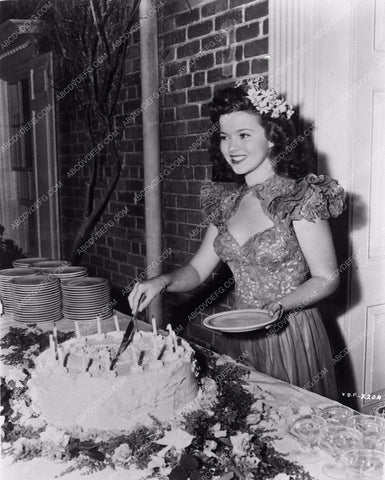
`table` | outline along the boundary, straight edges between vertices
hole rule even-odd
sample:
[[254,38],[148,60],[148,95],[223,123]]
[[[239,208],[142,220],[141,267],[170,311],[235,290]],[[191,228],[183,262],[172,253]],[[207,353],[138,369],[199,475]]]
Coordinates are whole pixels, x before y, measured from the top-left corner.
[[[276,408],[291,406],[292,407],[325,407],[338,404],[338,403],[316,394],[248,368],[250,372],[247,388],[254,393],[262,389],[267,392],[273,397],[270,404]],[[27,478],[31,480],[51,480],[65,469],[64,463],[54,462],[44,458],[37,458],[31,461],[11,465],[11,460],[7,457],[2,460],[0,473],[8,480],[23,480]],[[108,468],[104,470],[85,477],[78,472],[74,472],[62,478],[69,480],[78,480],[83,479],[92,480],[135,480],[140,478],[140,471],[130,473],[127,477],[127,470],[123,469],[112,470]],[[277,434],[283,438],[275,442],[275,447],[279,452],[286,453],[301,448],[295,438],[288,434],[284,423],[277,428]],[[316,480],[329,480],[322,472],[322,464],[332,461],[329,456],[320,451],[319,463],[303,466]],[[6,334],[11,326],[23,327],[23,325],[14,321],[11,315],[3,315],[0,324],[0,333],[1,337]],[[64,319],[57,323],[58,330],[66,332],[74,331],[74,322]],[[117,311],[120,328],[124,330],[129,322],[130,317]],[[102,322],[102,331],[106,332],[115,329],[114,320],[111,318]],[[138,320],[138,327],[143,330],[151,330],[151,325]],[[220,362],[235,361],[225,355],[220,356],[215,354]],[[52,330],[52,324],[41,324],[37,325],[44,331]],[[91,328],[86,326],[88,334],[96,333],[97,329],[95,323]],[[83,333],[84,328],[82,324],[81,329]]]

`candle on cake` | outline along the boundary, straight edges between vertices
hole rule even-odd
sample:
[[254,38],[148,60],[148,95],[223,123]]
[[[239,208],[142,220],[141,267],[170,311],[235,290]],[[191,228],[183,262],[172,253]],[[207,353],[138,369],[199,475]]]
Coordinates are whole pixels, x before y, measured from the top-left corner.
[[77,338],[79,338],[81,336],[80,331],[80,329],[78,321],[73,322],[75,323],[75,333]]
[[120,330],[120,328],[118,318],[116,313],[113,314],[113,315],[115,327],[115,330],[119,332]]
[[170,324],[168,324],[167,327],[166,327],[169,332],[169,336],[168,337],[169,340],[168,343],[170,347],[172,343],[174,348],[176,352],[176,350],[178,346],[177,342],[177,338]]
[[53,329],[53,340],[54,352],[56,360],[58,360],[59,359],[58,354],[58,345],[57,332],[57,328],[55,323],[54,322]]
[[97,325],[97,333],[100,335],[102,333],[101,324],[101,320],[99,316],[96,317]]
[[157,327],[155,317],[156,316],[152,315],[152,324],[153,334],[156,335],[157,335]]
[[53,351],[55,350],[54,340],[53,339],[53,335],[51,334],[49,334],[49,349]]
[[167,347],[170,349],[172,349],[172,335],[171,337],[172,328],[170,324],[167,324],[166,329],[168,330],[169,334],[167,337]]

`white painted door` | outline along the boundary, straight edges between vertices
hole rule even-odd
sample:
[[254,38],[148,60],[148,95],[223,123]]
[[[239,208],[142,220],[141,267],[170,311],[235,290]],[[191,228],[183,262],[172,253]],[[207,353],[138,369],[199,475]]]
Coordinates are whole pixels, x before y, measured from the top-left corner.
[[55,132],[55,110],[52,83],[52,55],[48,53],[30,57],[22,52],[13,54],[12,61],[1,70],[0,89],[0,138],[1,142],[0,157],[0,222],[6,227],[5,238],[11,238],[23,248],[25,255],[60,258],[59,212],[58,197],[60,186],[57,175]]
[[359,403],[365,412],[370,411],[380,400],[385,403],[385,224],[385,36],[385,0],[362,0],[355,3],[353,49],[353,85],[362,82],[361,88],[355,89],[351,104],[352,112],[351,136],[352,140],[352,166],[351,188],[355,195],[355,199],[352,203],[352,226],[353,254],[356,254],[354,267],[351,271],[351,290],[349,314],[345,322],[347,330],[347,344],[351,346],[350,352],[354,373],[359,390]]
[[309,122],[316,122],[315,141],[318,154],[318,173],[326,173],[339,180],[348,193],[349,209],[341,218],[331,222],[338,258],[342,281],[339,291],[323,303],[324,319],[334,350],[336,366],[341,380],[339,400],[365,411],[371,411],[377,403],[385,403],[385,151],[385,0],[289,0],[269,0],[269,83],[287,96],[292,103],[299,105],[302,116]]

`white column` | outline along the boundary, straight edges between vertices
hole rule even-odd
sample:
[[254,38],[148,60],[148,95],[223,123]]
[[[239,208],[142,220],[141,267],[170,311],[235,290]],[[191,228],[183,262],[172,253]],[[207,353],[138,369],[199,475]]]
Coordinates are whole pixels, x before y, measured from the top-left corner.
[[[141,0],[140,5],[141,30],[140,28],[141,67],[142,75],[141,74],[142,101],[145,102],[149,98],[153,99],[151,105],[144,109],[142,113],[144,173],[144,187],[148,186],[160,176],[160,149],[159,126],[159,98],[153,95],[159,90],[158,69],[157,17],[150,12],[154,7],[154,0]],[[159,262],[162,252],[162,215],[161,182],[154,182],[154,186],[145,196],[145,216],[147,265],[156,265],[151,271],[151,276],[156,276],[162,273],[162,267]],[[162,312],[162,299],[159,295],[151,303],[147,311],[147,318],[149,322],[153,314],[161,322],[163,317]]]
[[[295,107],[299,109],[301,117],[311,122],[316,120],[317,110],[317,91],[318,87],[317,76],[317,41],[316,41],[319,5],[316,0],[270,0],[269,8],[269,85],[280,93]],[[313,135],[316,146],[318,133],[316,130]]]
[[299,105],[303,102],[304,88],[304,54],[306,50],[306,36],[309,20],[308,16],[309,5],[314,5],[312,0],[307,0],[306,6],[304,0],[270,0],[269,9],[269,86],[274,88],[286,96],[287,100],[294,105]]
[[310,122],[316,122],[316,128],[313,134],[316,148],[320,154],[318,161],[319,173],[329,173],[339,179],[345,179],[347,172],[347,160],[349,149],[349,105],[344,99],[348,95],[351,84],[351,39],[352,33],[351,18],[355,2],[351,0],[340,0],[337,8],[335,0],[270,0],[269,7],[269,85],[285,96],[290,103],[299,108],[301,117]]

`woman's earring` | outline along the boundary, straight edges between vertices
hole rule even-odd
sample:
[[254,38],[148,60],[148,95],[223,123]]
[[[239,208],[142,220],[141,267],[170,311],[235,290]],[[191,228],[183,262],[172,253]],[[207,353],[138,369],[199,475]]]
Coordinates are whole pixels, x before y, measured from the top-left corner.
[[270,148],[274,147],[274,143],[270,141],[268,141],[268,147]]

